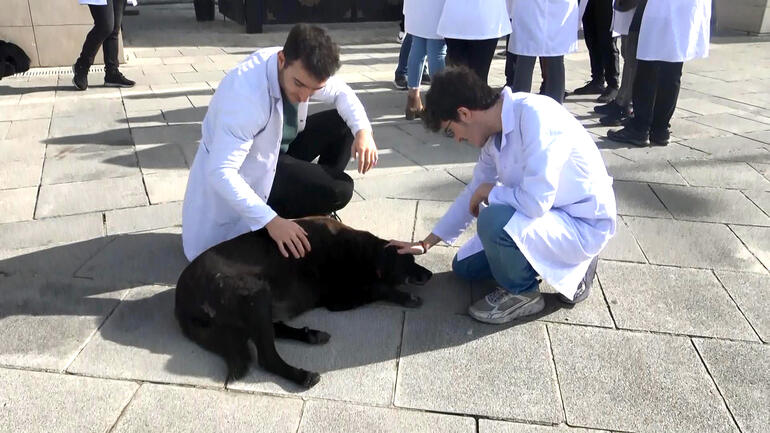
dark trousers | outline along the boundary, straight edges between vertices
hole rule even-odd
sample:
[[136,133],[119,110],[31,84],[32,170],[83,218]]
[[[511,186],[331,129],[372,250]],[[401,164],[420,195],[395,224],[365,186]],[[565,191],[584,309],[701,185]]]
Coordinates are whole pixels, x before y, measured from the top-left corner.
[[632,95],[634,110],[634,116],[631,124],[632,128],[643,133],[659,134],[668,131],[678,98],[680,87],[683,62],[670,62],[637,60],[636,71]]
[[447,50],[446,61],[447,65],[452,66],[464,65],[473,70],[486,84],[491,63],[499,38],[483,40],[466,40],[446,38]]
[[[555,56],[553,57],[540,57],[543,76],[548,78],[544,80],[543,94],[548,96],[560,103],[563,103],[564,92],[565,88],[565,79],[564,56]],[[532,78],[536,57],[533,56],[513,55],[515,63],[514,67],[515,71],[511,87],[513,92],[531,92]]]
[[[353,136],[347,125],[336,110],[328,110],[308,116],[305,129],[289,144],[288,151],[279,155],[274,181],[267,204],[283,218],[296,218],[315,215],[327,215],[344,207],[352,199],[353,189],[353,180],[343,171],[350,159]],[[310,162],[318,158],[318,163]]]
[[619,53],[616,42],[616,38],[612,37],[611,25],[613,16],[613,0],[580,0],[588,2],[583,18],[584,36],[590,59],[592,81],[605,81],[609,87],[618,88],[619,72]]
[[87,35],[79,58],[76,63],[77,67],[86,68],[91,66],[100,47],[103,47],[104,62],[106,70],[117,70],[119,64],[118,59],[118,53],[119,47],[118,38],[125,6],[125,0],[107,0],[107,4],[102,6],[94,5],[89,5],[89,9],[94,21],[94,26]]

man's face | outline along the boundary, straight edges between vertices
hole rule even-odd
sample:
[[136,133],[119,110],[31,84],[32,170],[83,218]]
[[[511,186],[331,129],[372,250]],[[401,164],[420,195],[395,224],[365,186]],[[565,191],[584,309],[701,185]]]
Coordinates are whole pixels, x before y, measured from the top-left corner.
[[317,91],[323,88],[326,84],[326,80],[320,81],[307,71],[302,64],[302,60],[296,60],[290,64],[287,64],[284,54],[281,50],[278,54],[279,83],[284,93],[291,103],[295,104],[301,102],[306,102]]
[[458,142],[467,142],[475,147],[480,148],[484,146],[488,138],[484,131],[479,126],[478,121],[474,119],[473,113],[461,106],[458,110],[458,120],[451,120],[442,122],[441,127],[444,135],[454,138]]

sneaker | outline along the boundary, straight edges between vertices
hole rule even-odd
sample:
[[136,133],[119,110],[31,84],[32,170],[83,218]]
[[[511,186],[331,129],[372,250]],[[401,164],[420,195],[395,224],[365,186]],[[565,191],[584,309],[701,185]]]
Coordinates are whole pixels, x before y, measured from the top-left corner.
[[627,126],[619,130],[611,130],[607,132],[607,137],[610,139],[618,142],[627,143],[637,146],[645,146],[649,145],[647,134],[641,133],[629,126]]
[[600,94],[605,91],[605,87],[602,81],[596,80],[591,80],[582,87],[575,89],[572,93],[577,95]]
[[670,138],[670,131],[667,129],[660,131],[652,130],[649,135],[649,140],[651,145],[658,146],[665,146],[669,144]]
[[88,88],[88,81],[87,76],[88,72],[88,68],[81,68],[76,64],[72,67],[74,75],[72,82],[76,89],[83,91]]
[[396,89],[401,90],[406,90],[407,88],[407,79],[405,75],[398,75],[400,76],[396,76],[393,82]]
[[597,255],[590,263],[586,273],[583,279],[579,284],[573,299],[568,298],[562,294],[559,294],[561,301],[570,304],[576,304],[583,301],[589,296],[595,275],[598,262],[598,257]]
[[421,84],[426,85],[430,85],[431,81],[429,74],[425,73],[423,73],[421,80]]
[[499,324],[506,323],[518,318],[538,313],[544,309],[545,305],[544,299],[537,289],[517,294],[514,294],[502,288],[497,288],[495,291],[489,294],[469,307],[469,314],[475,319],[484,323]]
[[631,111],[629,107],[621,107],[616,104],[617,108],[616,110],[604,116],[599,119],[600,124],[607,126],[619,126],[631,115]]
[[594,106],[593,111],[599,114],[609,115],[618,112],[621,108],[613,99],[613,101],[600,105]]
[[618,89],[614,87],[606,87],[605,89],[597,99],[596,101],[602,103],[608,103],[616,98],[618,91]]
[[113,71],[105,71],[104,83],[106,87],[133,87],[135,84],[135,82],[126,78],[119,70],[115,70]]

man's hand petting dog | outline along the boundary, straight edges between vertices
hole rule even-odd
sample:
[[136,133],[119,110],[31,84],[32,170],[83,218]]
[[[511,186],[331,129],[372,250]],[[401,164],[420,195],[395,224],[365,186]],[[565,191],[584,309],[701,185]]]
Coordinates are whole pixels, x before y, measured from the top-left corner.
[[311,248],[310,244],[307,238],[307,234],[305,230],[293,221],[276,216],[265,226],[270,236],[276,243],[282,255],[288,259],[290,253],[295,258],[300,258],[304,257],[306,253],[310,252]]
[[469,211],[474,217],[478,217],[481,203],[488,203],[488,197],[492,189],[495,185],[491,183],[482,183],[476,190],[471,197],[470,202]]

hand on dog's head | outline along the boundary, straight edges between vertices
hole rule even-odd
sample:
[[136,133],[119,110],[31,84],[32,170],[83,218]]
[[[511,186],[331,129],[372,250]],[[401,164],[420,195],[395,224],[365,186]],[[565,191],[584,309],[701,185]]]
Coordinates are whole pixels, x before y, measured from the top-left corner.
[[398,285],[407,284],[423,285],[429,281],[432,276],[432,272],[416,263],[413,254],[399,254],[397,246],[389,245],[383,248],[377,259],[377,273],[382,281],[393,286]]

